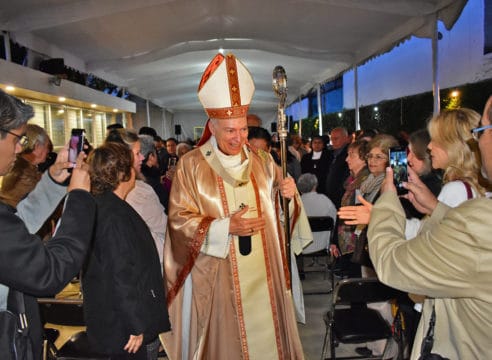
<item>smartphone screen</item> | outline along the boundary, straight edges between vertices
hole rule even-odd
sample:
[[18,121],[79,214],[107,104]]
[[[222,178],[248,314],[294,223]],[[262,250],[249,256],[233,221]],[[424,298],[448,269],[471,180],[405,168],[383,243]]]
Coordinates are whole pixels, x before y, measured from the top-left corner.
[[403,187],[402,183],[408,181],[407,162],[407,149],[404,147],[392,147],[389,151],[389,164],[393,170],[394,182],[397,189],[398,194],[402,194],[408,191]]
[[84,140],[84,129],[73,129],[72,128],[71,135],[69,146],[69,161],[73,163],[75,163],[77,159],[78,154],[83,150]]

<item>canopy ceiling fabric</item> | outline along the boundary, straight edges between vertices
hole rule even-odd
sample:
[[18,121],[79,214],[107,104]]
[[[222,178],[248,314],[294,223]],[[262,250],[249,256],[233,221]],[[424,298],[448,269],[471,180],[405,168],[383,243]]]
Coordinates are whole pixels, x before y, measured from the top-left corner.
[[48,53],[46,46],[57,48],[74,55],[86,64],[85,70],[173,111],[180,111],[201,109],[196,93],[203,70],[220,48],[234,53],[248,67],[254,78],[257,89],[251,107],[258,110],[276,108],[277,100],[272,90],[272,71],[276,65],[282,65],[288,74],[288,103],[318,84],[333,78],[348,69],[390,49],[410,36],[431,37],[436,18],[442,20],[448,29],[455,23],[467,0],[136,0],[0,0],[0,29],[9,32],[12,39],[41,53]]

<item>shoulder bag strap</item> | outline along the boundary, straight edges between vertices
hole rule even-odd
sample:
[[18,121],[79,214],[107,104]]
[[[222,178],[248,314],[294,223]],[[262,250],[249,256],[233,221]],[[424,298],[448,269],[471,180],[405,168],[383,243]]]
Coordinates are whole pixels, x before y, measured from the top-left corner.
[[472,199],[473,197],[473,193],[471,187],[469,183],[465,181],[462,181],[466,189],[467,193],[467,199]]
[[436,316],[435,311],[435,304],[433,304],[431,317],[429,323],[429,327],[427,333],[422,342],[421,349],[420,358],[425,358],[425,356],[430,354],[432,350],[434,338],[433,340],[434,333],[435,319]]

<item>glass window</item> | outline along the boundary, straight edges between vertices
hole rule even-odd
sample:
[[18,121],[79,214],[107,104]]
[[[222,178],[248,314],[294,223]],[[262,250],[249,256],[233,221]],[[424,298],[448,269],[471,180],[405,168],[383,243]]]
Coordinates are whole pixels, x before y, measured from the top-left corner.
[[52,141],[54,148],[57,150],[63,146],[68,142],[72,128],[81,128],[85,129],[85,133],[88,141],[95,147],[103,143],[106,135],[106,126],[111,123],[119,122],[125,126],[126,120],[124,113],[105,112],[97,111],[94,109],[86,109],[58,104],[52,104],[37,100],[28,99],[24,101],[33,107],[35,115],[29,122],[43,127],[47,132]]
[[52,131],[50,135],[54,148],[59,148],[63,146],[68,138],[65,133],[65,124],[66,112],[64,106],[54,105],[49,105],[49,119],[51,126]]
[[88,141],[92,144],[94,141],[94,120],[93,122],[94,115],[94,111],[90,110],[83,110],[81,111],[82,117],[83,127],[85,130],[85,135]]

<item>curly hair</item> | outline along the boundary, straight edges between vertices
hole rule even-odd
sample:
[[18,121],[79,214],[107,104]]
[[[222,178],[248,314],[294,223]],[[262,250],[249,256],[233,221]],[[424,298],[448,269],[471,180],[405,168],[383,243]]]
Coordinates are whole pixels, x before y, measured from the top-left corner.
[[431,118],[428,124],[428,130],[432,140],[446,151],[448,158],[448,164],[444,172],[443,179],[443,183],[459,180],[468,182],[479,194],[484,195],[485,190],[479,182],[481,175],[481,161],[480,154],[477,142],[472,138],[471,129],[479,126],[480,116],[476,111],[466,108],[461,109],[443,110],[437,115]]
[[96,195],[109,191],[114,191],[120,183],[130,180],[133,167],[133,153],[126,145],[115,142],[108,142],[93,150],[90,154],[87,161],[90,167],[89,169],[91,180],[91,192]]
[[357,150],[358,155],[360,160],[364,160],[368,152],[368,141],[363,139],[358,139],[353,142],[349,144],[348,149],[352,149]]

